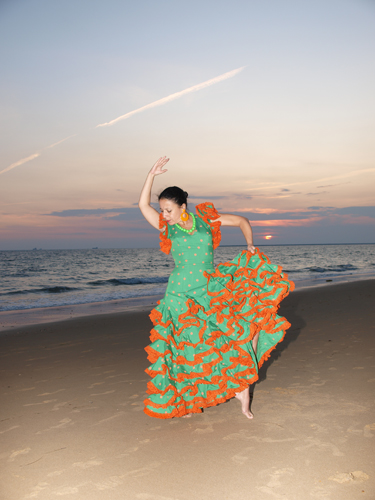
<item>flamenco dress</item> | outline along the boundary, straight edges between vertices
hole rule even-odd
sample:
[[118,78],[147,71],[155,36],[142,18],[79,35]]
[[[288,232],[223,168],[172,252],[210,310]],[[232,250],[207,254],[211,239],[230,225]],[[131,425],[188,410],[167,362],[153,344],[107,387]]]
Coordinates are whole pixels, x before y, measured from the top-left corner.
[[[147,385],[148,398],[144,401],[146,414],[158,418],[180,417],[189,413],[201,413],[202,409],[219,404],[233,397],[258,379],[258,371],[277,344],[281,342],[290,323],[277,314],[279,303],[295,286],[282,271],[280,266],[272,265],[267,256],[257,249],[255,254],[245,250],[240,253],[231,261],[219,264],[215,270],[213,262],[214,249],[218,247],[221,239],[219,214],[211,203],[204,203],[196,206],[196,231],[190,235],[176,225],[170,225],[160,216],[161,250],[167,254],[171,251],[176,265],[170,276],[164,297],[150,315],[153,326],[150,337],[151,343],[145,348],[151,365],[145,371],[151,378]],[[253,350],[252,339],[259,333],[257,352]]]

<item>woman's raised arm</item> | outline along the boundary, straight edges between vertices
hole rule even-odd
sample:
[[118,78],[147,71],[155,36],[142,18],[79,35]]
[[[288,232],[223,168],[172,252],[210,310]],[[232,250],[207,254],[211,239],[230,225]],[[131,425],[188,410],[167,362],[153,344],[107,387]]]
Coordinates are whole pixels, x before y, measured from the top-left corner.
[[138,204],[141,211],[146,220],[154,227],[159,230],[159,212],[153,208],[150,204],[151,200],[151,193],[154,177],[164,173],[168,170],[163,168],[170,159],[164,156],[158,159],[158,161],[154,164],[147,177],[145,183],[141,192],[139,202]]
[[255,253],[255,248],[253,244],[253,236],[252,229],[250,223],[248,219],[244,217],[231,214],[220,214],[219,220],[223,226],[232,226],[239,227],[243,233],[247,243],[247,248],[251,253]]

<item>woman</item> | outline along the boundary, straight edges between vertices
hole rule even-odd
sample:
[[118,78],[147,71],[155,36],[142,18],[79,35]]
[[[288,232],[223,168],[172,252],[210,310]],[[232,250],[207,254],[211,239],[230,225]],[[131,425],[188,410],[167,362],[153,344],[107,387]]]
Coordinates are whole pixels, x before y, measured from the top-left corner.
[[[258,370],[274,348],[283,338],[290,323],[276,314],[278,305],[294,286],[281,271],[280,266],[272,266],[267,257],[253,246],[252,230],[248,220],[244,217],[228,214],[219,214],[211,203],[204,203],[196,206],[197,216],[187,213],[187,193],[176,187],[167,188],[159,195],[160,215],[150,204],[154,177],[166,172],[165,166],[169,159],[163,156],[154,165],[148,175],[139,199],[139,207],[146,220],[160,232],[161,250],[168,254],[171,250],[176,265],[169,279],[165,296],[150,314],[154,327],[151,332],[151,343],[146,349],[151,365],[146,371],[152,378],[148,385],[149,398],[145,400],[145,413],[153,417],[162,418],[189,416],[234,397],[240,400],[242,413],[249,419],[254,418],[249,408],[250,403],[249,386],[258,379]],[[220,243],[220,225],[240,227],[248,248],[239,254],[233,261],[218,265],[215,271],[213,264],[213,251]]]

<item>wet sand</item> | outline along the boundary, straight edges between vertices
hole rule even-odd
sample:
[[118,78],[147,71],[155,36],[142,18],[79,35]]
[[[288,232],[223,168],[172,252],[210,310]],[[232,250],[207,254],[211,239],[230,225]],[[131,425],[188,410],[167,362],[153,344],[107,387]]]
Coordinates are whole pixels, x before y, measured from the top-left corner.
[[293,324],[285,339],[261,371],[260,380],[255,386],[252,408],[254,419],[250,422],[240,412],[240,402],[233,400],[187,419],[162,420],[150,418],[143,413],[143,402],[148,378],[144,371],[148,364],[144,350],[151,326],[147,312],[139,311],[82,317],[59,322],[12,328],[0,334],[0,368],[1,376],[0,419],[0,498],[6,500],[69,498],[83,500],[130,499],[153,500],[265,500],[269,499],[298,500],[311,499],[340,500],[375,499],[375,409],[375,279],[293,292],[283,303],[280,311]]

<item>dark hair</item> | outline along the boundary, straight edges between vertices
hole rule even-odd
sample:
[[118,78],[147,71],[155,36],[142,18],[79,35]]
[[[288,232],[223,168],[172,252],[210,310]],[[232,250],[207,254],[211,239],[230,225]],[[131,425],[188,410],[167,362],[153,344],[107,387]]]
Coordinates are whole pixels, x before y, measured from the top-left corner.
[[180,188],[176,186],[172,186],[165,189],[160,193],[158,197],[158,201],[162,200],[160,199],[165,199],[170,200],[176,203],[177,205],[182,206],[183,204],[187,204],[188,193]]

